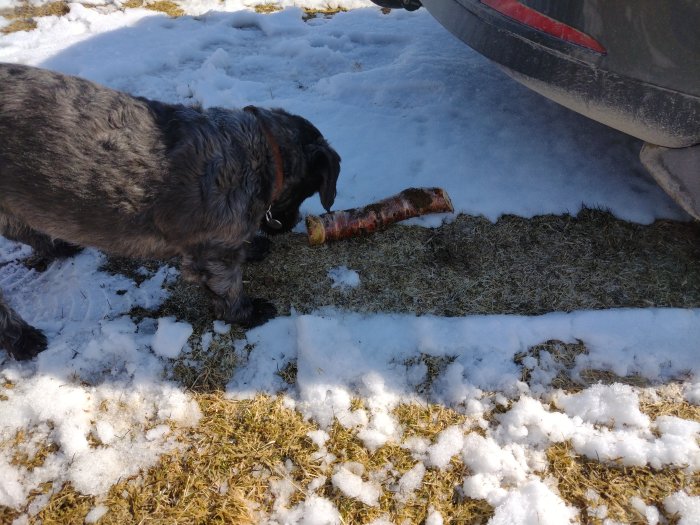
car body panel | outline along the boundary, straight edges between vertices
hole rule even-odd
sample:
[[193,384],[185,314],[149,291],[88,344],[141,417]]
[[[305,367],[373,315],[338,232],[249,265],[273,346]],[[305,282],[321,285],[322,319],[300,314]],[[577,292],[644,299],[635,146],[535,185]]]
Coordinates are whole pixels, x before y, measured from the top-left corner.
[[564,23],[578,29],[599,41],[608,51],[606,57],[600,62],[599,67],[633,79],[700,97],[700,3],[696,0],[636,0],[628,2],[617,0],[582,0],[572,1],[550,0],[521,0],[521,3]]
[[523,4],[583,32],[601,43],[607,52],[602,53],[565,41],[516,21],[477,0],[422,0],[423,5],[435,18],[455,35],[485,56],[503,66],[512,77],[538,92],[580,113],[648,142],[668,147],[685,147],[700,143],[700,29],[700,2],[691,0],[637,0],[633,2],[618,0],[521,0]]

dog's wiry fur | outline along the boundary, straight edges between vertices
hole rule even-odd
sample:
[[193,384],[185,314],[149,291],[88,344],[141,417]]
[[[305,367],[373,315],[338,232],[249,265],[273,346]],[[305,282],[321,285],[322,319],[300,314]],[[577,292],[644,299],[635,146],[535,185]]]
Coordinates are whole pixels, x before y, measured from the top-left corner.
[[[134,257],[163,258],[181,256],[182,276],[200,283],[212,294],[217,315],[228,321],[252,326],[275,314],[271,303],[250,299],[243,293],[241,265],[247,258],[259,258],[264,244],[254,237],[261,227],[268,230],[264,218],[269,206],[273,217],[288,231],[298,220],[300,203],[317,191],[326,210],[332,206],[341,159],[309,121],[279,109],[246,108],[242,110],[192,108],[134,97],[76,78],[25,66],[0,63],[0,234],[30,244],[38,257],[70,256],[83,246],[92,246],[110,253]],[[47,345],[43,334],[25,323],[0,297],[0,346],[19,359],[31,358]],[[276,188],[276,171],[281,156],[283,175],[282,188]]]

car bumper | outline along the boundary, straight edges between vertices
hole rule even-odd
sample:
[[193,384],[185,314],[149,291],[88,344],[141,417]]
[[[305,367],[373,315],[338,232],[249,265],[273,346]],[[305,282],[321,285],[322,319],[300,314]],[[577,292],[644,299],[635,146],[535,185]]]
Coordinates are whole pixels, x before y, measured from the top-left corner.
[[483,55],[501,65],[509,75],[541,94],[577,112],[650,143],[673,148],[686,147],[700,143],[700,96],[660,86],[652,82],[631,77],[608,69],[612,58],[559,39],[515,21],[476,0],[422,0],[422,4],[443,25],[459,38]]

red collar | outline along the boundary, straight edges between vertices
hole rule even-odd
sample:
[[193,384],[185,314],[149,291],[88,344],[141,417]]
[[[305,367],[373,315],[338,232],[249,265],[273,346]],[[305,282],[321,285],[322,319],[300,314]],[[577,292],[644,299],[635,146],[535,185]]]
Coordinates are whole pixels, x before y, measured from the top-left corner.
[[284,169],[283,160],[279,146],[272,133],[259,116],[257,108],[253,106],[246,106],[243,110],[250,113],[255,116],[265,136],[272,153],[275,165],[275,179],[271,199],[271,203],[275,201],[279,196],[281,194],[284,181]]

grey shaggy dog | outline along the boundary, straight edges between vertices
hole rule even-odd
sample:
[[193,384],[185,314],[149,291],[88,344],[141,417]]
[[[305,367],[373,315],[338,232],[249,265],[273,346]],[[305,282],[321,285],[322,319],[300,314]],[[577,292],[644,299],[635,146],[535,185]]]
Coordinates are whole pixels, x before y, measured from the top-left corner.
[[[211,293],[217,317],[249,327],[263,322],[276,314],[271,302],[247,297],[242,290],[242,262],[261,259],[268,250],[267,239],[255,234],[261,230],[271,233],[289,230],[299,221],[299,204],[318,191],[323,206],[329,211],[335,198],[341,159],[315,127],[305,119],[278,109],[263,109],[250,106],[243,109],[201,108],[167,104],[115,91],[82,79],[22,65],[0,64],[0,234],[31,245],[39,258],[68,257],[88,245],[109,253],[138,258],[168,258],[180,255],[182,276],[201,285]],[[0,346],[17,359],[30,359],[46,347],[46,337],[28,324],[0,297]]]

